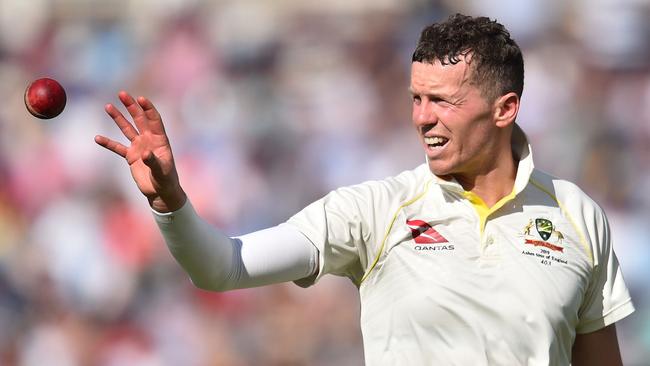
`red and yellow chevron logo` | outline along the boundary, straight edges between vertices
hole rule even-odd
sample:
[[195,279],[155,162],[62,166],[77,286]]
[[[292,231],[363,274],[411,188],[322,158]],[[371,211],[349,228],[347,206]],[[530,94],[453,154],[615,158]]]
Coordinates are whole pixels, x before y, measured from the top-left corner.
[[407,220],[406,223],[411,230],[412,236],[415,242],[419,244],[429,244],[448,243],[448,240],[426,222],[422,220]]

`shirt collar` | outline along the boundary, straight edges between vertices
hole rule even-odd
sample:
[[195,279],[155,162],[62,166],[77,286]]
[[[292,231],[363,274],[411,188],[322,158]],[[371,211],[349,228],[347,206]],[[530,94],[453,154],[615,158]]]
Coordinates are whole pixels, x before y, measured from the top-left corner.
[[514,126],[511,142],[513,152],[516,159],[518,159],[518,167],[514,187],[515,194],[520,193],[527,186],[534,168],[532,153],[532,149],[526,135],[519,125],[515,123]]

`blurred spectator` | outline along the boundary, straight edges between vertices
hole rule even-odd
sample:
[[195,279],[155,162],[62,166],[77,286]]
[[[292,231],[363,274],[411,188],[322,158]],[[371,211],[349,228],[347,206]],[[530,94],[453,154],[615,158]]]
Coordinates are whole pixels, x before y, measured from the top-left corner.
[[[310,290],[289,284],[217,294],[195,289],[167,252],[153,224],[144,198],[133,188],[128,173],[112,154],[102,154],[92,141],[94,134],[120,135],[102,109],[122,89],[151,97],[161,109],[174,147],[182,181],[200,214],[234,235],[277,224],[334,187],[392,175],[424,161],[410,126],[408,83],[411,51],[422,26],[458,11],[489,16],[505,23],[523,48],[526,59],[526,84],[519,122],[530,136],[538,167],[581,184],[609,214],[615,246],[638,311],[617,326],[625,365],[645,365],[650,357],[650,196],[645,193],[650,187],[650,4],[645,0],[551,1],[450,1],[398,0],[328,1],[160,1],[0,0],[0,95],[5,103],[0,115],[0,365],[300,365],[363,364],[358,298],[354,285],[341,278],[326,278]],[[46,75],[59,79],[68,91],[68,107],[58,119],[37,121],[25,112],[22,92],[31,79]]]

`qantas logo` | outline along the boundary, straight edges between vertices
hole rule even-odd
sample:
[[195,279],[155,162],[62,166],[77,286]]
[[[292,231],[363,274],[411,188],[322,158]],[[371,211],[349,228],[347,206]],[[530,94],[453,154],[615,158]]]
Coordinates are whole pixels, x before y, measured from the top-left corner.
[[412,236],[416,244],[437,244],[448,243],[448,240],[426,222],[421,220],[407,220],[406,223],[411,230]]

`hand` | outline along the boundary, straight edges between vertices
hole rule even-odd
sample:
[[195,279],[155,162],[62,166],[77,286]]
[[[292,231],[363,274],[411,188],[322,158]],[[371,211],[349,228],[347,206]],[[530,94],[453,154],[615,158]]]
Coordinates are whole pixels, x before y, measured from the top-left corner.
[[160,115],[152,103],[145,97],[134,98],[123,90],[117,95],[132,118],[136,127],[125,118],[119,110],[112,104],[106,104],[105,109],[131,144],[128,147],[118,142],[101,135],[94,136],[96,143],[126,159],[135,182],[140,191],[146,196],[151,207],[158,212],[169,212],[179,209],[186,202],[186,194],[181,188],[169,141]]

